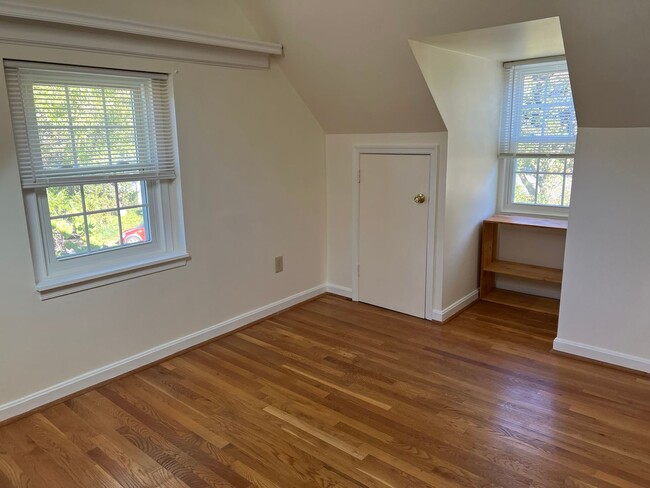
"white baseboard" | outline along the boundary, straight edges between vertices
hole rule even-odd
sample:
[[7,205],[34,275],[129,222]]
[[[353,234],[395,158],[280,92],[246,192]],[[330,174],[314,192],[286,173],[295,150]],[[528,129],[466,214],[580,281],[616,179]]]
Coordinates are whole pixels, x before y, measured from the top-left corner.
[[309,299],[324,293],[328,290],[328,285],[320,285],[256,309],[194,333],[155,347],[135,355],[78,376],[0,406],[0,422],[12,418],[116,377],[163,359],[184,350],[205,342],[281,311]]
[[434,309],[432,313],[432,320],[439,322],[443,322],[447,320],[454,315],[477,300],[479,296],[479,289],[473,291],[464,297],[458,300],[451,305],[442,310],[438,310]]
[[553,345],[553,349],[557,351],[623,367],[648,373],[650,373],[650,359],[630,355],[598,347],[559,338],[555,338]]
[[337,285],[327,283],[327,292],[341,296],[347,298],[351,298],[352,296],[352,289],[348,287],[344,287]]

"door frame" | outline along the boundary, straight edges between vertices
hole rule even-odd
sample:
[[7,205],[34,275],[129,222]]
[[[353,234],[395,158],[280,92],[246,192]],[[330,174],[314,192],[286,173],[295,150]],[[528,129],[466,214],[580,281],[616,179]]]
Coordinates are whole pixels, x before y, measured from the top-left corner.
[[430,173],[428,205],[427,240],[425,295],[425,319],[433,320],[434,294],[434,265],[436,256],[435,235],[437,216],[436,212],[437,208],[438,161],[439,145],[434,143],[429,145],[355,145],[353,149],[352,180],[353,195],[352,250],[352,301],[359,301],[359,273],[360,251],[360,157],[364,154],[409,155],[424,155],[430,157]]

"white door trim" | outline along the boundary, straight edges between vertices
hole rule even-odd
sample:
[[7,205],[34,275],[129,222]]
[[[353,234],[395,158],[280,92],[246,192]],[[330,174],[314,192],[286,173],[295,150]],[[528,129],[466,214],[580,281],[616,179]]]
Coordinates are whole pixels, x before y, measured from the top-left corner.
[[434,266],[436,254],[435,240],[438,169],[438,157],[439,145],[355,145],[353,149],[352,179],[353,197],[352,247],[353,251],[352,260],[352,301],[359,301],[359,277],[358,273],[360,258],[359,254],[360,232],[360,181],[359,177],[360,165],[360,155],[365,154],[425,155],[430,156],[430,180],[428,200],[427,244],[426,269],[425,302],[425,319],[433,320],[434,275]]

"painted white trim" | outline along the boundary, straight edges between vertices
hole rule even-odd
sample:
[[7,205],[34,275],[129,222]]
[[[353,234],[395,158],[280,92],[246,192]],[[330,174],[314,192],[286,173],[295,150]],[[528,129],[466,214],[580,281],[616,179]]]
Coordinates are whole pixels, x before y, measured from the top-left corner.
[[352,288],[346,287],[328,283],[327,286],[327,292],[347,298],[352,298]]
[[514,159],[509,157],[499,157],[499,166],[497,196],[497,213],[524,215],[542,217],[546,217],[563,220],[567,220],[569,213],[569,207],[560,207],[540,205],[534,205],[516,204],[512,202],[512,193],[514,174]]
[[478,300],[479,296],[479,289],[473,291],[467,295],[458,300],[443,310],[433,310],[433,315],[432,320],[439,322],[444,322],[457,313],[474,302]]
[[558,338],[553,341],[553,349],[560,352],[569,354],[619,366],[648,373],[650,373],[650,359],[630,355],[586,344]]
[[387,154],[406,155],[421,154],[430,156],[430,178],[428,206],[426,273],[425,294],[425,318],[433,321],[434,279],[434,264],[436,260],[436,253],[435,236],[437,217],[439,154],[439,144],[418,145],[413,143],[403,145],[354,145],[353,150],[352,173],[353,189],[352,236],[353,240],[352,245],[353,254],[352,271],[352,294],[351,298],[354,302],[359,300],[359,278],[358,274],[359,260],[360,225],[359,221],[360,205],[360,186],[359,175],[361,154]]
[[556,55],[554,56],[550,56],[523,60],[506,62],[502,63],[504,68],[508,68],[516,66],[523,66],[527,65],[534,64],[557,62],[566,62],[566,55]]
[[183,42],[276,55],[282,54],[284,48],[280,43],[261,41],[218,35],[199,31],[187,30],[104,16],[74,12],[48,7],[22,4],[3,0],[0,4],[0,15],[13,18],[69,25],[94,29],[98,29]]
[[157,258],[138,261],[127,266],[104,270],[99,273],[83,276],[65,277],[68,279],[44,279],[35,286],[40,295],[41,300],[46,300],[94,288],[100,287],[175,268],[185,266],[190,257],[185,251],[181,253],[174,253]]
[[328,287],[324,284],[301,292],[232,318],[218,324],[147,350],[132,356],[83,374],[0,406],[0,422],[25,413],[62,398],[134,370],[163,359],[179,352],[240,328],[256,321],[277,313],[326,292]]

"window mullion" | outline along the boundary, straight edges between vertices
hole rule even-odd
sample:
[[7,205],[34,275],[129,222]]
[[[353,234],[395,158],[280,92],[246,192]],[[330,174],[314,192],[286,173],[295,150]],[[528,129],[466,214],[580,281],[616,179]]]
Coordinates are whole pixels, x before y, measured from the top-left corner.
[[112,165],[113,161],[112,160],[112,155],[110,139],[108,126],[108,122],[106,101],[105,92],[105,88],[101,88],[102,97],[102,101],[104,124],[105,137],[107,148],[109,165]]
[[85,190],[84,185],[80,185],[81,187],[81,197],[82,209],[84,221],[84,230],[86,238],[86,244],[87,252],[89,253],[91,252],[90,243],[88,223],[87,215],[87,211],[85,199]]
[[566,181],[567,173],[567,163],[568,159],[566,157],[564,160],[564,169],[562,185],[562,193],[561,200],[563,206],[565,202]]
[[[75,132],[73,126],[73,122],[69,91],[69,86],[65,84],[66,102],[66,106],[68,118],[68,128],[70,132],[71,140],[71,146],[73,161],[73,165],[76,169],[78,166],[78,159]],[[82,191],[82,199],[83,197],[83,189]]]
[[540,170],[539,172],[540,166],[540,160],[541,159],[537,158],[536,163],[537,168],[536,175],[535,197],[535,204],[538,204],[539,192]]
[[123,233],[121,215],[120,199],[119,197],[118,182],[114,183],[116,198],[117,209],[118,225],[119,239],[120,245],[124,245],[123,238],[122,239]]

